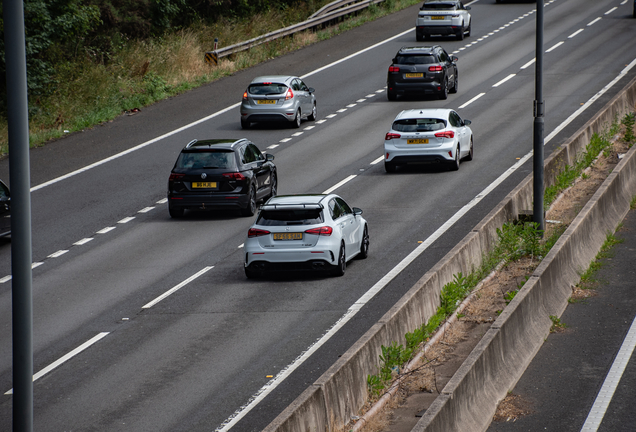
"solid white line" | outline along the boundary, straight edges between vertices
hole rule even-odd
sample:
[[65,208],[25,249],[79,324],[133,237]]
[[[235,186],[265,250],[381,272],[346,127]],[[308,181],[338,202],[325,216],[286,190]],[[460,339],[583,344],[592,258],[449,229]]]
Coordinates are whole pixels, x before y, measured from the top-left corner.
[[103,228],[103,229],[96,232],[98,234],[104,234],[109,232],[117,228],[115,227],[105,227],[107,228]]
[[351,175],[346,178],[330,188],[323,192],[323,194],[328,194],[332,192],[341,186],[345,184],[357,176],[355,175]]
[[81,240],[74,243],[72,244],[77,245],[83,245],[93,240],[93,238],[85,238]]
[[493,87],[497,87],[511,79],[517,75],[515,74],[510,74],[510,75],[500,81],[492,86]]
[[202,275],[214,267],[215,266],[208,266],[201,270],[195,274],[164,293],[142,307],[142,309],[150,308],[151,307],[180,289],[189,283]]
[[383,161],[384,157],[384,156],[385,155],[381,156],[376,159],[369,164],[373,165],[377,164],[382,161]]
[[68,252],[68,250],[58,250],[58,251],[54,253],[49,255],[47,258],[56,258]]
[[460,109],[464,108],[467,106],[480,98],[485,95],[485,93],[481,93],[479,94],[467,102],[457,108]]
[[632,354],[636,345],[636,317],[632,323],[629,331],[622,344],[620,349],[602,386],[584,424],[580,432],[596,432],[599,428],[605,414]]
[[587,26],[590,26],[594,24],[602,19],[603,18],[599,17],[587,24]]
[[606,12],[605,13],[604,15],[607,15],[615,11],[616,9],[617,11],[617,7],[614,7]]
[[[238,409],[215,430],[215,432],[226,432],[257,405],[307,359],[324,344],[341,328],[378,292],[403,269],[425,250],[432,243],[443,234],[443,230],[447,230],[471,208],[476,205],[493,190],[514,172],[532,157],[532,151],[530,151],[497,179],[480,193],[418,247],[351,306],[348,310],[327,332],[289,365],[282,370],[250,398],[247,403]],[[558,127],[558,131],[562,130],[587,108],[591,105],[592,99],[596,100],[629,71],[636,63],[636,59],[623,70],[619,76],[604,88]],[[544,141],[544,146],[558,133],[555,129]]]
[[[41,377],[62,364],[83,351],[109,334],[109,332],[102,332],[100,333],[81,345],[54,362],[37,373],[33,375],[33,381],[35,381]],[[5,393],[5,395],[13,394],[13,388]]]
[[564,44],[564,41],[561,41],[559,42],[544,52],[548,53],[554,50],[560,46]]
[[525,69],[535,63],[536,59],[537,58],[533,58],[532,60],[522,66],[520,69]]
[[568,39],[569,37],[570,39],[574,37],[580,33],[584,31],[584,29],[580,29],[578,30],[569,36],[568,35]]

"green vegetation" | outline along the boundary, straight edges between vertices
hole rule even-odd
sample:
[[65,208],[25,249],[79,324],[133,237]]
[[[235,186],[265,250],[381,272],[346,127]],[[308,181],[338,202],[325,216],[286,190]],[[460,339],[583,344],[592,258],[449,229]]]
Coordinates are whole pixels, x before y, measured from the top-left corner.
[[556,316],[552,316],[551,314],[550,318],[553,324],[552,325],[550,329],[550,333],[552,333],[564,330],[568,326],[560,320],[561,319]]
[[[220,61],[218,66],[208,65],[204,60],[204,53],[213,49],[215,37],[219,39],[219,47],[229,46],[304,20],[331,0],[217,0],[213,1],[189,0],[25,0],[29,97],[30,146],[37,146],[49,140],[111,120],[123,113],[181,93],[241,70],[340,33],[419,2],[415,0],[388,0],[352,16],[332,27],[269,42]],[[6,113],[6,94],[3,88],[0,92],[0,157],[8,152]],[[6,81],[3,55],[0,61],[0,80]],[[5,52],[1,39],[0,49]]]
[[629,113],[624,116],[622,120],[622,124],[626,127],[625,133],[623,138],[624,142],[628,144],[630,148],[636,141],[636,137],[634,134],[634,128],[636,113]]
[[609,232],[606,236],[606,239],[597,255],[596,254],[595,260],[591,262],[587,270],[581,275],[581,279],[579,283],[579,287],[589,287],[597,281],[595,276],[599,269],[602,268],[603,264],[601,260],[612,257],[613,253],[612,249],[615,245],[623,242],[623,239],[616,237],[614,233]]

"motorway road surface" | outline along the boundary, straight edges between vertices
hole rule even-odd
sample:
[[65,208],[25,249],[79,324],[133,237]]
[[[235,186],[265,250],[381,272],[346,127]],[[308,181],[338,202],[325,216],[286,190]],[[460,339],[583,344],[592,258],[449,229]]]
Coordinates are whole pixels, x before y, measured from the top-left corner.
[[[446,37],[436,42],[459,57],[459,92],[446,100],[416,99],[387,102],[384,86],[390,60],[401,46],[416,45],[414,27],[417,6],[147,108],[136,114],[74,134],[31,152],[34,316],[34,372],[38,373],[34,386],[35,430],[158,431],[261,430],[359,338],[426,272],[480,221],[531,169],[531,162],[534,86],[535,2],[481,0],[472,2],[472,36],[462,41]],[[244,137],[276,156],[280,194],[321,193],[332,188],[352,205],[363,209],[371,232],[370,258],[351,262],[343,278],[297,275],[251,281],[244,277],[242,245],[251,220],[232,212],[191,213],[181,220],[170,220],[165,202],[167,178],[178,152],[191,138]],[[626,0],[556,0],[546,2],[545,47],[546,154],[567,138],[636,75],[635,23]],[[381,163],[383,138],[394,116],[403,108],[452,107],[473,124],[476,158],[453,173],[437,167],[413,167],[388,176]],[[237,103],[252,77],[272,73],[297,74],[317,90],[319,122],[304,122],[300,130],[268,125],[241,131]],[[0,430],[10,430],[12,397],[10,241],[0,242]],[[0,161],[0,178],[8,179],[8,160]],[[416,249],[420,252],[406,265],[400,263]],[[130,148],[134,151],[105,160]],[[400,270],[385,278],[398,265]]]

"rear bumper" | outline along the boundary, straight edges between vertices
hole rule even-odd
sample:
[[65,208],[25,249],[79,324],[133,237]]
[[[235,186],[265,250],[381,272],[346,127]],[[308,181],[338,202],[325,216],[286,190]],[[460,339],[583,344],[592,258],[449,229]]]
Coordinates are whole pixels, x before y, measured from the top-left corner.
[[193,196],[187,195],[172,195],[168,194],[168,202],[169,206],[175,209],[199,209],[203,210],[210,209],[240,209],[248,207],[249,197],[247,194],[221,194],[213,196],[205,195],[197,195]]
[[463,30],[461,25],[456,25],[434,26],[423,26],[419,25],[415,27],[417,35],[424,36],[440,35],[444,36],[449,35],[455,35],[459,32]]
[[409,94],[437,94],[442,92],[442,86],[441,82],[435,81],[429,82],[408,83],[392,82],[387,82],[387,87],[388,91],[398,95]]
[[449,143],[433,148],[403,148],[385,144],[384,148],[385,162],[389,162],[397,164],[418,163],[449,163],[454,161],[454,154],[457,144],[449,139]]

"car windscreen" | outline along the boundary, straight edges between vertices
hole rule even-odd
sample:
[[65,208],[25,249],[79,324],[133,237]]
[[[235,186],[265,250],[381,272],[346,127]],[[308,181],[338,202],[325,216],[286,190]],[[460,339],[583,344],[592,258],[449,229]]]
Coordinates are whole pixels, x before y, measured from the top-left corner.
[[422,10],[452,10],[456,7],[454,3],[424,3],[421,9]]
[[248,87],[248,91],[250,94],[257,95],[280,94],[286,92],[288,88],[286,85],[279,83],[258,83],[256,84],[252,84]]
[[323,223],[324,221],[322,213],[322,209],[299,209],[291,210],[277,209],[275,210],[262,210],[256,222],[257,225],[268,226],[282,226],[309,225]]
[[426,64],[430,64],[437,63],[436,57],[432,55],[398,55],[396,58],[395,64],[408,65]]
[[232,169],[236,168],[234,152],[230,151],[209,150],[203,151],[184,151],[179,156],[176,163],[175,168],[184,169],[201,169],[205,168],[210,169]]
[[401,119],[394,122],[392,126],[392,129],[399,132],[429,132],[444,129],[446,126],[446,121],[442,119],[432,118],[420,118],[416,119]]

